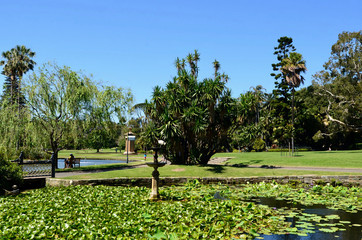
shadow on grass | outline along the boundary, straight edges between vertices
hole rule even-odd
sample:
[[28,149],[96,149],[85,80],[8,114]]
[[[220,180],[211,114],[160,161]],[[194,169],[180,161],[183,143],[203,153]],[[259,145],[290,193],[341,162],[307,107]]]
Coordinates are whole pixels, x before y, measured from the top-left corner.
[[[201,165],[198,167],[202,167],[206,168],[206,171],[212,172],[216,174],[223,174],[226,170],[227,167],[236,168],[255,168],[272,169],[281,168],[271,165],[262,165],[257,167],[253,166],[255,167],[249,166],[254,164],[255,165],[263,161],[261,160],[252,160],[247,162],[230,165],[217,165],[211,164],[205,165]],[[246,163],[248,164],[245,164]]]
[[203,167],[207,168],[206,170],[217,174],[221,174],[225,172],[225,166],[221,165],[213,165],[209,164],[211,165],[202,165],[199,167]]
[[229,165],[226,166],[237,167],[241,168],[248,167],[250,165],[257,165],[261,163],[262,162],[264,161],[262,160],[251,160],[247,161],[244,161],[240,163]]

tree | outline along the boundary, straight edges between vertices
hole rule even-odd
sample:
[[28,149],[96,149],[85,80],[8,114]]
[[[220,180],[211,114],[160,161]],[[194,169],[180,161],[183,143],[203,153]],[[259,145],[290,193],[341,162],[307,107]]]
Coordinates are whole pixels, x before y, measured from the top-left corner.
[[[196,51],[195,54],[189,54],[186,60],[176,60],[177,76],[172,81],[168,82],[165,89],[157,86],[154,89],[151,101],[147,103],[146,111],[146,115],[152,122],[148,125],[143,138],[153,139],[153,143],[157,143],[157,139],[163,139],[166,143],[165,157],[173,163],[182,164],[206,164],[214,153],[223,149],[229,148],[230,135],[229,130],[236,119],[235,106],[235,102],[226,86],[227,75],[218,73],[214,74],[214,79],[205,79],[202,81],[198,81],[197,76],[198,71],[197,66],[199,59],[199,55]],[[186,65],[183,65],[184,61],[188,63],[189,71]]]
[[[98,121],[109,121],[113,113],[121,114],[124,104],[123,100],[131,100],[126,97],[121,101],[115,98],[123,93],[118,93],[116,89],[110,88],[100,93],[95,83],[88,77],[80,73],[74,72],[68,67],[60,67],[55,64],[48,63],[41,67],[37,73],[33,73],[29,78],[26,88],[26,94],[29,106],[33,117],[33,121],[37,124],[39,133],[47,137],[53,152],[57,158],[58,151],[62,149],[69,138],[76,140],[82,138],[85,128],[88,134],[95,129],[87,128],[90,126],[98,127]],[[98,100],[102,97],[102,101]]]
[[260,85],[251,88],[252,90],[240,95],[236,101],[236,105],[238,121],[237,127],[233,135],[233,146],[238,148],[242,148],[249,151],[256,145],[260,146],[260,144],[254,144],[257,143],[266,142],[266,138],[268,134],[266,130],[267,128],[268,117],[269,111],[266,100],[268,95],[263,91],[263,87]]
[[294,52],[291,52],[288,57],[282,59],[282,63],[281,70],[285,77],[285,80],[292,89],[292,135],[291,139],[292,149],[292,154],[294,154],[294,102],[295,88],[300,86],[299,85],[304,82],[304,78],[300,75],[301,73],[306,71],[307,69],[305,65],[305,61],[302,59],[302,55],[298,53]]
[[344,147],[348,144],[353,144],[353,141],[361,140],[362,122],[362,85],[361,81],[362,77],[362,31],[357,32],[344,32],[339,34],[337,42],[331,47],[331,56],[324,66],[325,69],[313,75],[313,85],[316,89],[316,94],[324,99],[325,104],[322,110],[325,117],[324,122],[327,127],[325,132],[319,132],[320,137],[334,138],[336,147]]
[[[4,65],[4,69],[2,73],[8,77],[7,83],[9,86],[9,81],[10,79],[10,99],[13,99],[16,94],[17,96],[17,102],[20,110],[20,106],[24,104],[24,101],[20,101],[23,97],[21,90],[21,81],[24,74],[30,70],[34,70],[33,69],[36,63],[36,62],[31,59],[35,56],[35,52],[33,52],[29,49],[24,46],[17,45],[17,46],[9,51],[3,52],[1,56],[7,60],[0,61],[0,65]],[[5,94],[9,94],[7,90]],[[9,89],[8,86],[5,90]]]
[[294,47],[292,38],[286,37],[286,36],[278,39],[278,46],[274,47],[275,51],[274,53],[277,57],[278,62],[271,65],[276,73],[271,73],[275,80],[275,88],[273,91],[273,95],[270,101],[271,114],[273,129],[272,133],[274,141],[280,145],[284,143],[290,139],[292,135],[293,128],[291,122],[291,108],[290,103],[292,96],[289,85],[287,83],[285,75],[280,71],[283,65],[282,60],[288,58],[291,52],[295,52],[296,48]]
[[101,148],[110,147],[114,147],[118,138],[121,133],[121,129],[123,125],[123,117],[128,110],[129,110],[133,100],[132,95],[130,91],[126,91],[121,88],[116,89],[115,87],[107,86],[102,90],[97,90],[90,115],[89,116],[90,118],[86,127],[85,136],[87,139],[88,146],[97,149],[97,153]]
[[3,98],[9,98],[9,103],[14,105],[15,95],[17,98],[18,115],[19,123],[16,125],[18,126],[17,137],[18,138],[17,145],[18,150],[22,142],[23,130],[23,120],[21,110],[25,104],[24,96],[21,90],[21,81],[24,74],[30,70],[33,70],[35,63],[36,62],[31,59],[35,56],[35,52],[33,52],[29,49],[24,46],[17,46],[9,51],[2,53],[2,57],[7,60],[0,61],[0,65],[4,65],[4,70],[3,68],[2,74],[6,75],[7,77],[6,85],[4,87],[5,89]]

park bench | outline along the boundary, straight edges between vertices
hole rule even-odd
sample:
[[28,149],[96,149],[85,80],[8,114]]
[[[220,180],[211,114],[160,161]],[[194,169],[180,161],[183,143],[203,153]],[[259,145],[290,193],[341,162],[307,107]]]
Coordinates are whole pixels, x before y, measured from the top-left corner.
[[73,165],[75,168],[77,164],[79,168],[80,166],[80,164],[81,158],[74,158]]

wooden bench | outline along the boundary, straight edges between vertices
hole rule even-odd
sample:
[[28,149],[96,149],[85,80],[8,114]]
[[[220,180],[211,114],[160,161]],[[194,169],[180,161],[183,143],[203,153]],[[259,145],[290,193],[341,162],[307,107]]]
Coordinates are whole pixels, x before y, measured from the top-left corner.
[[76,167],[77,164],[79,168],[80,166],[80,164],[81,158],[74,158],[73,165],[73,167]]

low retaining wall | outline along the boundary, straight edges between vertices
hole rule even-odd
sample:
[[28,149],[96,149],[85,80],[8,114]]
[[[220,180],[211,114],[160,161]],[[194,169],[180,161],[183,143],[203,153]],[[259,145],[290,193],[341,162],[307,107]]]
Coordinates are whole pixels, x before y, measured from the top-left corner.
[[[358,186],[362,185],[362,176],[305,176],[285,176],[263,177],[242,177],[220,178],[207,177],[203,178],[169,177],[160,178],[160,185],[163,186],[180,185],[185,183],[190,180],[196,179],[204,184],[215,184],[219,183],[223,184],[232,185],[263,182],[270,182],[274,181],[280,183],[298,182],[302,183],[313,184],[320,182],[331,183],[336,183],[346,185],[353,185]],[[151,182],[152,178],[115,178],[111,179],[77,180],[60,179],[52,178],[47,178],[47,186],[54,186],[97,185],[120,186],[142,186],[151,187]]]

